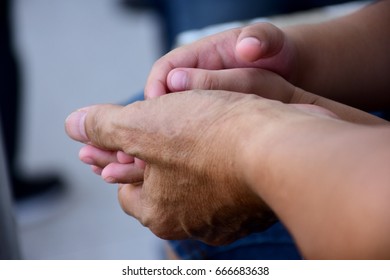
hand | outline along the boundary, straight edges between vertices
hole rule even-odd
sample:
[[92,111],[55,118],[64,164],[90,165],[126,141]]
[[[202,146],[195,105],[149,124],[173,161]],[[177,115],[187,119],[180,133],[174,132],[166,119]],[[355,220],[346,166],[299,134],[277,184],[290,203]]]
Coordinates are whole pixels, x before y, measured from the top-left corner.
[[[125,107],[109,105],[94,106],[85,111],[79,111],[73,114],[67,119],[66,126],[67,133],[74,139],[110,151],[122,151],[128,155],[141,159],[146,162],[143,181],[136,184],[122,184],[119,188],[119,201],[125,212],[135,217],[159,237],[169,239],[195,238],[211,244],[225,244],[252,232],[263,230],[275,222],[276,218],[272,211],[250,187],[243,176],[246,167],[244,155],[253,133],[263,130],[269,132],[277,128],[282,123],[291,122],[297,115],[323,117],[325,110],[313,111],[314,106],[296,107],[265,99],[252,95],[218,91],[194,91],[171,94],[156,99],[135,103]],[[264,148],[269,147],[271,133],[264,134]],[[263,144],[256,139],[256,146]]]
[[[287,103],[296,103],[292,106],[304,106],[308,110],[307,104],[318,105],[309,108],[318,111],[325,109],[327,114],[333,112],[335,116],[347,121],[356,123],[374,125],[387,123],[387,122],[370,114],[334,101],[309,93],[292,85],[279,76],[271,72],[259,69],[237,69],[229,70],[229,73],[220,73],[228,70],[208,72],[204,70],[196,69],[192,69],[189,73],[189,84],[195,88],[208,89],[208,85],[203,82],[213,79],[219,80],[219,86],[223,89],[240,92],[257,94],[263,97],[274,99]],[[107,183],[135,183],[143,181],[143,175],[145,164],[142,160],[127,155],[120,151],[108,151],[99,149],[93,146],[87,145],[80,150],[79,156],[82,161],[92,166],[93,171],[101,176]],[[244,74],[238,79],[242,83],[235,83],[228,77],[238,77],[240,72],[249,72]],[[258,78],[251,82],[251,73]]]
[[328,111],[333,112],[335,116],[344,120],[355,123],[373,125],[387,124],[387,121],[366,112],[306,91],[288,82],[282,77],[276,74],[266,70],[253,68],[242,68],[222,70],[208,70],[191,68],[179,69],[172,70],[168,76],[167,82],[172,89],[175,82],[173,76],[178,72],[185,76],[186,82],[182,83],[182,87],[176,86],[175,88],[181,91],[194,89],[213,90],[222,90],[245,93],[255,94],[268,99],[278,100],[284,103],[293,104],[310,104],[319,106],[314,109],[320,111],[322,107]]
[[[270,70],[288,79],[292,76],[296,57],[296,48],[292,39],[288,37],[278,28],[268,23],[259,23],[245,27],[234,29],[207,37],[192,44],[181,47],[172,51],[157,61],[154,65],[149,76],[145,89],[145,98],[151,98],[156,97],[166,93],[181,91],[188,88],[183,79],[183,73],[177,70],[184,70],[188,68],[193,68],[209,70],[216,70],[240,68],[260,68]],[[170,83],[166,81],[170,74],[170,81],[174,77],[175,83]]]

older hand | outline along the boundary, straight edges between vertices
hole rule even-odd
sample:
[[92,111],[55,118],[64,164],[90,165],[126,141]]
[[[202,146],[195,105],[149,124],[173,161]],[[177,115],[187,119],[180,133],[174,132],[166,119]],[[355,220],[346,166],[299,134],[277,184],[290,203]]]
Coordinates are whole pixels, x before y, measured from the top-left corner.
[[[73,139],[110,151],[121,151],[146,162],[143,183],[139,178],[132,180],[137,183],[121,184],[119,190],[119,200],[124,211],[133,216],[159,236],[166,239],[196,238],[212,244],[225,244],[251,232],[263,230],[277,220],[273,213],[246,183],[242,175],[245,165],[242,161],[242,150],[254,127],[260,124],[252,118],[263,108],[267,114],[272,102],[252,95],[218,91],[194,91],[167,95],[156,99],[132,104],[126,107],[107,105],[94,106],[72,114],[66,121],[66,130]],[[138,166],[133,166],[136,171]]]
[[[124,183],[120,188],[119,197],[123,209],[149,227],[159,236],[172,239],[194,237],[210,243],[219,244],[231,241],[249,232],[263,229],[276,220],[270,210],[259,198],[254,196],[240,176],[246,163],[235,160],[242,157],[241,151],[245,148],[238,145],[261,123],[249,125],[247,120],[259,113],[254,104],[272,102],[255,96],[221,91],[192,91],[134,104],[126,107],[114,106],[101,106],[93,107],[88,110],[86,128],[83,123],[87,112],[77,112],[67,122],[67,130],[70,136],[79,141],[90,144],[80,150],[80,158],[85,162],[92,165],[95,172],[111,183]],[[257,74],[261,76],[253,91],[264,96],[272,95],[285,102],[317,104],[334,112],[344,119],[360,123],[376,124],[384,121],[358,110],[306,92],[296,88],[280,77],[270,72],[257,69]],[[317,114],[333,115],[329,111],[317,106],[301,104],[293,104],[285,107],[293,107]],[[230,85],[227,78],[222,86],[229,89],[250,92],[253,90],[237,84]],[[203,72],[192,72],[191,79],[202,88]],[[230,216],[235,217],[232,223],[226,222]],[[187,201],[197,201],[193,205]],[[265,114],[264,119],[270,116]]]

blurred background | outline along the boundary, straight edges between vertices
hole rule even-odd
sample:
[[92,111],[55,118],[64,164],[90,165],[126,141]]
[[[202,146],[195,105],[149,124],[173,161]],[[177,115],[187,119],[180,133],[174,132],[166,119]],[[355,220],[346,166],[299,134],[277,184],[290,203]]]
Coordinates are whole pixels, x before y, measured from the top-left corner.
[[[78,160],[78,151],[81,145],[70,140],[64,132],[64,120],[73,110],[96,103],[120,103],[140,98],[149,71],[154,61],[173,46],[178,34],[183,35],[181,44],[236,25],[236,23],[181,33],[188,30],[201,28],[217,23],[239,21],[283,13],[287,13],[348,1],[344,0],[303,0],[297,1],[271,0],[102,0],[2,0],[0,8],[1,20],[0,103],[5,149],[0,149],[0,258],[49,259],[165,259],[164,242],[122,211],[117,201],[117,187],[105,183]],[[317,21],[322,18],[339,15],[340,7],[336,11],[327,9],[320,12],[274,19],[281,25],[297,22]],[[21,254],[7,255],[6,251],[16,249],[6,245],[15,242]],[[10,174],[9,183],[5,182],[4,167],[8,167]],[[13,199],[5,186],[12,183]],[[5,165],[3,152],[7,153],[9,159]]]
[[61,194],[50,192],[16,202],[16,213],[22,259],[150,259],[161,258],[160,241],[136,221],[122,212],[117,201],[117,187],[105,183],[78,160],[78,149],[82,146],[68,139],[64,131],[64,121],[68,114],[78,108],[97,103],[114,103],[123,102],[142,90],[151,65],[161,53],[156,16],[148,11],[125,9],[118,0],[14,0],[13,4],[14,40],[21,71],[23,92],[20,144],[18,163],[22,172],[31,177],[37,174],[58,173],[64,184]]

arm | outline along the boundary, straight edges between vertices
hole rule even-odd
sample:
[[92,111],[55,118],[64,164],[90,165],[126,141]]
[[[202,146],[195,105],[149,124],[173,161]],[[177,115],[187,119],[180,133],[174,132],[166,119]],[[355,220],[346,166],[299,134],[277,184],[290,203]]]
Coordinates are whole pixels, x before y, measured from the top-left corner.
[[[205,89],[210,88],[204,84],[204,80],[218,80],[219,86],[231,91],[249,93],[255,93],[261,96],[276,99],[294,106],[307,106],[303,104],[317,105],[321,107],[312,106],[311,108],[321,109],[320,107],[333,113],[340,119],[355,123],[372,125],[387,124],[387,121],[357,109],[305,91],[292,85],[279,76],[271,72],[259,69],[252,69],[256,77],[255,82],[251,81],[251,75],[247,75],[248,73],[241,75],[242,69],[229,70],[229,73],[220,71],[211,72],[207,73],[208,78],[200,71],[194,69],[191,71],[187,69],[191,78],[188,84],[193,88]],[[99,175],[109,183],[133,183],[143,181],[144,165],[139,159],[127,156],[123,152],[109,151],[104,151],[90,145],[87,145],[80,150],[79,156],[82,161],[92,166],[93,171]],[[236,79],[242,83],[230,83]]]
[[122,208],[159,236],[166,239],[195,238],[211,244],[224,244],[251,232],[264,229],[275,221],[274,212],[289,229],[306,258],[389,258],[390,246],[389,234],[390,230],[390,173],[387,168],[390,157],[390,130],[388,126],[370,126],[353,124],[333,118],[331,113],[311,105],[291,105],[250,95],[219,91],[191,91],[167,95],[158,99],[135,103],[126,107],[114,106],[95,106],[73,114],[67,119],[66,126],[67,132],[73,139],[94,145],[102,149],[125,152],[146,162],[144,181],[136,184],[129,183],[120,185],[119,198]]
[[297,121],[281,121],[268,131],[273,141],[264,143],[264,135],[256,132],[244,151],[245,157],[246,175],[252,187],[277,214],[291,232],[303,254],[307,258],[339,258],[388,259],[390,250],[390,213],[389,209],[390,189],[390,173],[387,166],[390,161],[390,127],[369,127],[326,119],[320,120],[305,120]]
[[[248,71],[247,75],[251,80],[246,79],[246,88],[255,88],[250,84],[256,84],[256,78],[252,70],[263,69],[273,71],[304,90],[354,106],[364,109],[380,109],[387,108],[390,104],[388,92],[390,85],[387,75],[390,71],[390,55],[387,49],[390,45],[389,27],[390,11],[390,0],[384,0],[369,6],[351,15],[324,23],[291,27],[281,30],[267,23],[261,23],[220,33],[174,50],[157,61],[151,71],[145,89],[145,98],[152,98],[166,93],[187,90],[196,88],[193,84],[182,79],[183,75],[173,83],[173,74],[179,70],[183,70],[189,74],[186,78],[190,80],[196,71],[203,71],[205,79],[203,89],[210,89],[233,90],[225,87],[227,83],[220,83],[221,74],[217,79],[211,78],[217,70],[231,71],[235,70]],[[245,74],[241,73],[238,79],[236,74],[226,75],[225,81],[230,76],[229,83],[239,83]],[[277,99],[277,97],[268,96],[268,98]],[[367,93],[371,94],[368,99]]]
[[370,5],[350,15],[324,23],[291,27],[284,30],[296,42],[298,51],[297,68],[293,72],[297,74],[291,80],[294,84],[311,92],[357,107],[365,109],[376,109],[381,106],[388,108],[390,101],[389,91],[390,87],[390,80],[387,75],[390,71],[390,28],[390,1],[384,0]]
[[[197,69],[179,69],[171,71],[174,75],[177,71],[186,73],[186,87],[182,90],[191,88],[208,90],[209,89],[222,89],[236,92],[256,94],[263,97],[280,101],[284,103],[293,104],[310,104],[322,107],[332,112],[340,118],[350,122],[364,124],[383,124],[388,122],[368,113],[341,103],[331,100],[325,97],[308,92],[287,82],[286,80],[272,72],[260,69],[232,69],[220,71],[208,71]],[[168,84],[172,84],[172,75],[168,75]]]

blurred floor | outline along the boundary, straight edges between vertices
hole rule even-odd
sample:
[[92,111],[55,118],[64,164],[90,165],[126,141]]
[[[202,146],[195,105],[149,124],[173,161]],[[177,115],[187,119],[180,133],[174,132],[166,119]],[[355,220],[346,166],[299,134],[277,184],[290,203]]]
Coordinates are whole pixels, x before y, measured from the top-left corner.
[[160,53],[160,44],[158,40],[158,22],[153,14],[123,10],[118,0],[16,0],[14,13],[15,17],[15,41],[22,64],[25,97],[24,104],[22,152],[20,156],[20,164],[26,172],[32,174],[50,171],[60,171],[67,180],[66,193],[59,197],[47,196],[17,204],[16,208],[23,259],[157,259],[162,257],[162,241],[155,237],[132,218],[123,213],[118,204],[116,186],[106,184],[78,160],[78,149],[82,146],[68,139],[64,132],[64,120],[69,113],[78,108],[95,103],[120,103],[142,89],[151,66]]

